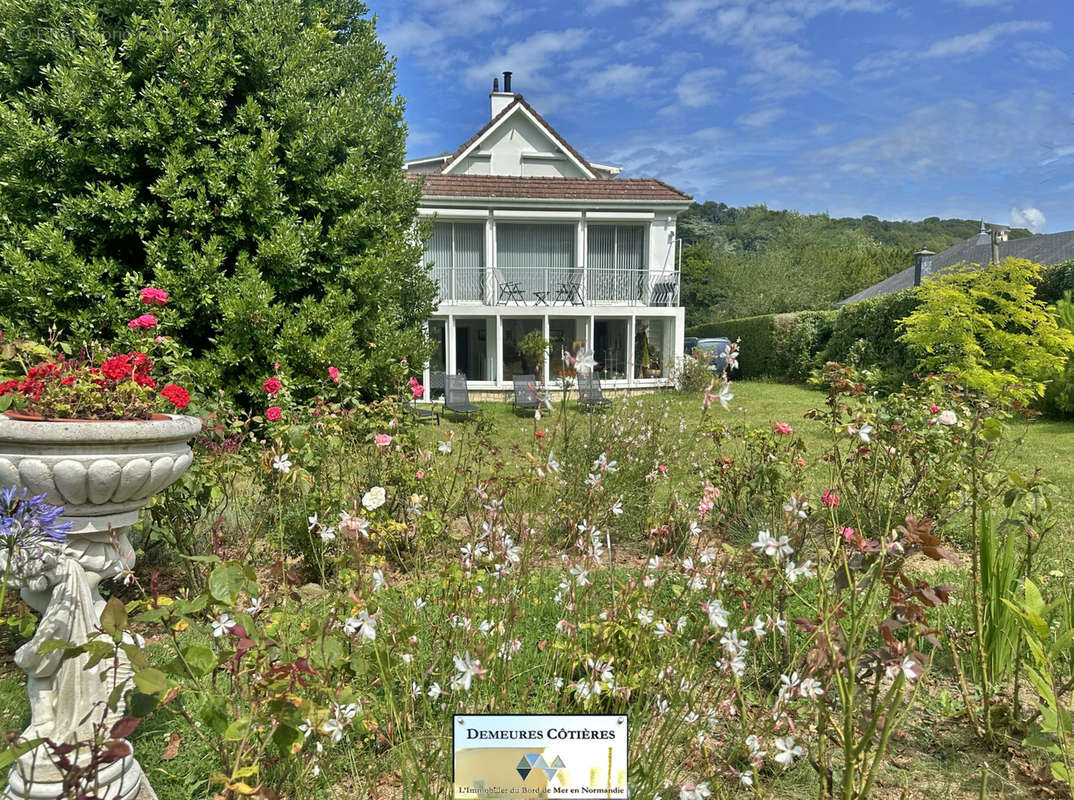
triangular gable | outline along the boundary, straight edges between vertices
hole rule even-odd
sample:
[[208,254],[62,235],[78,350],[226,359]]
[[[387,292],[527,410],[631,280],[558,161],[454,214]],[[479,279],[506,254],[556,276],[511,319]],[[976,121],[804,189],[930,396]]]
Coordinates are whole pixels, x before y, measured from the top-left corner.
[[454,168],[463,163],[468,156],[478,150],[482,143],[488,140],[512,117],[517,114],[522,114],[533,124],[552,142],[558,145],[573,164],[588,178],[597,179],[596,170],[547,123],[524,99],[521,94],[516,94],[514,100],[495,117],[457,150],[434,174],[452,174]]

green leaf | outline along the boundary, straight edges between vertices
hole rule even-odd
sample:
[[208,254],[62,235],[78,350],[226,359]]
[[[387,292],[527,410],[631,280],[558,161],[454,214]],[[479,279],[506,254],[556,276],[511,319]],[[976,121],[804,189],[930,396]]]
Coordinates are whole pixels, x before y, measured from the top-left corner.
[[143,693],[153,695],[162,694],[168,690],[168,680],[166,675],[160,670],[153,668],[138,670],[134,675],[134,682],[137,688]]
[[222,738],[226,741],[239,741],[243,739],[249,730],[250,722],[249,718],[241,718],[231,722],[225,730]]
[[19,758],[44,742],[44,738],[38,738],[12,745],[0,753],[0,769],[5,769],[11,765]]
[[209,578],[208,584],[209,592],[215,601],[228,605],[234,605],[245,582],[244,569],[238,564],[233,563],[220,566],[213,570]]
[[124,603],[116,597],[111,597],[107,602],[100,619],[101,629],[117,642],[121,640],[123,632],[127,625],[128,617]]
[[211,673],[216,666],[217,662],[216,656],[211,648],[201,645],[190,645],[182,650],[183,659],[195,677],[203,677]]

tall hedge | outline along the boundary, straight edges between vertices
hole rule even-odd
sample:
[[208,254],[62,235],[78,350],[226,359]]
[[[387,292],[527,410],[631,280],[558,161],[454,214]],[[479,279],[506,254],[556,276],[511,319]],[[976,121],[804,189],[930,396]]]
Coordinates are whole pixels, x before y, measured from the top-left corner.
[[19,334],[43,337],[54,324],[67,339],[108,339],[120,333],[132,309],[125,300],[132,289],[151,284],[170,292],[181,339],[207,391],[223,388],[258,396],[258,385],[280,360],[300,390],[314,391],[332,364],[366,394],[378,394],[400,377],[403,356],[420,363],[427,352],[421,326],[433,307],[434,288],[420,265],[421,244],[413,229],[419,192],[401,173],[406,143],[402,99],[395,95],[395,71],[361,3],[337,0],[0,0],[0,325]]

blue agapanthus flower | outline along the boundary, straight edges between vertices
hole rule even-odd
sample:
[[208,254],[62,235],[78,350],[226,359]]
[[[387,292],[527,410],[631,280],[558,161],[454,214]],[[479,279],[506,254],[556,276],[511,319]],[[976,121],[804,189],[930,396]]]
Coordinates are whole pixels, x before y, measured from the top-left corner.
[[15,486],[0,488],[0,547],[9,547],[35,543],[44,543],[48,541],[59,543],[65,542],[72,525],[70,521],[59,522],[64,511],[64,507],[52,505],[45,500],[46,494],[29,496],[26,488],[18,490]]

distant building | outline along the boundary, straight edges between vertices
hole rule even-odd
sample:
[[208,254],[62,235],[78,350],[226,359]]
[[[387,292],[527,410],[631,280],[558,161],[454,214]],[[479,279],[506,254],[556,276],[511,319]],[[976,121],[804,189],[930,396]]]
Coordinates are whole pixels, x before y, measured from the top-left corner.
[[[1000,227],[993,229],[997,232],[999,256],[1001,260],[1011,257],[1025,259],[1038,264],[1048,266],[1074,259],[1074,230],[1050,234],[1039,234],[1017,239],[1007,239],[1008,229]],[[921,262],[921,280],[926,280],[939,273],[961,264],[974,264],[985,268],[992,260],[991,241],[977,234],[935,255],[924,251],[919,255]],[[841,301],[841,305],[892,293],[915,286],[916,264]]]
[[[588,161],[570,145],[510,86],[510,73],[504,73],[504,92],[493,86],[490,121],[454,153],[410,160],[404,165],[407,174],[423,180],[421,216],[435,222],[423,257],[440,289],[438,307],[428,323],[434,349],[424,384],[434,392],[442,388],[443,374],[465,374],[471,389],[500,390],[511,387],[513,375],[544,371],[537,379],[549,380],[563,367],[561,353],[584,346],[594,351],[598,375],[612,387],[666,386],[684,338],[684,311],[679,298],[681,246],[676,233],[676,216],[690,207],[690,196],[654,178],[618,178],[619,167]],[[519,347],[524,337],[534,331],[553,344],[541,370]]]

